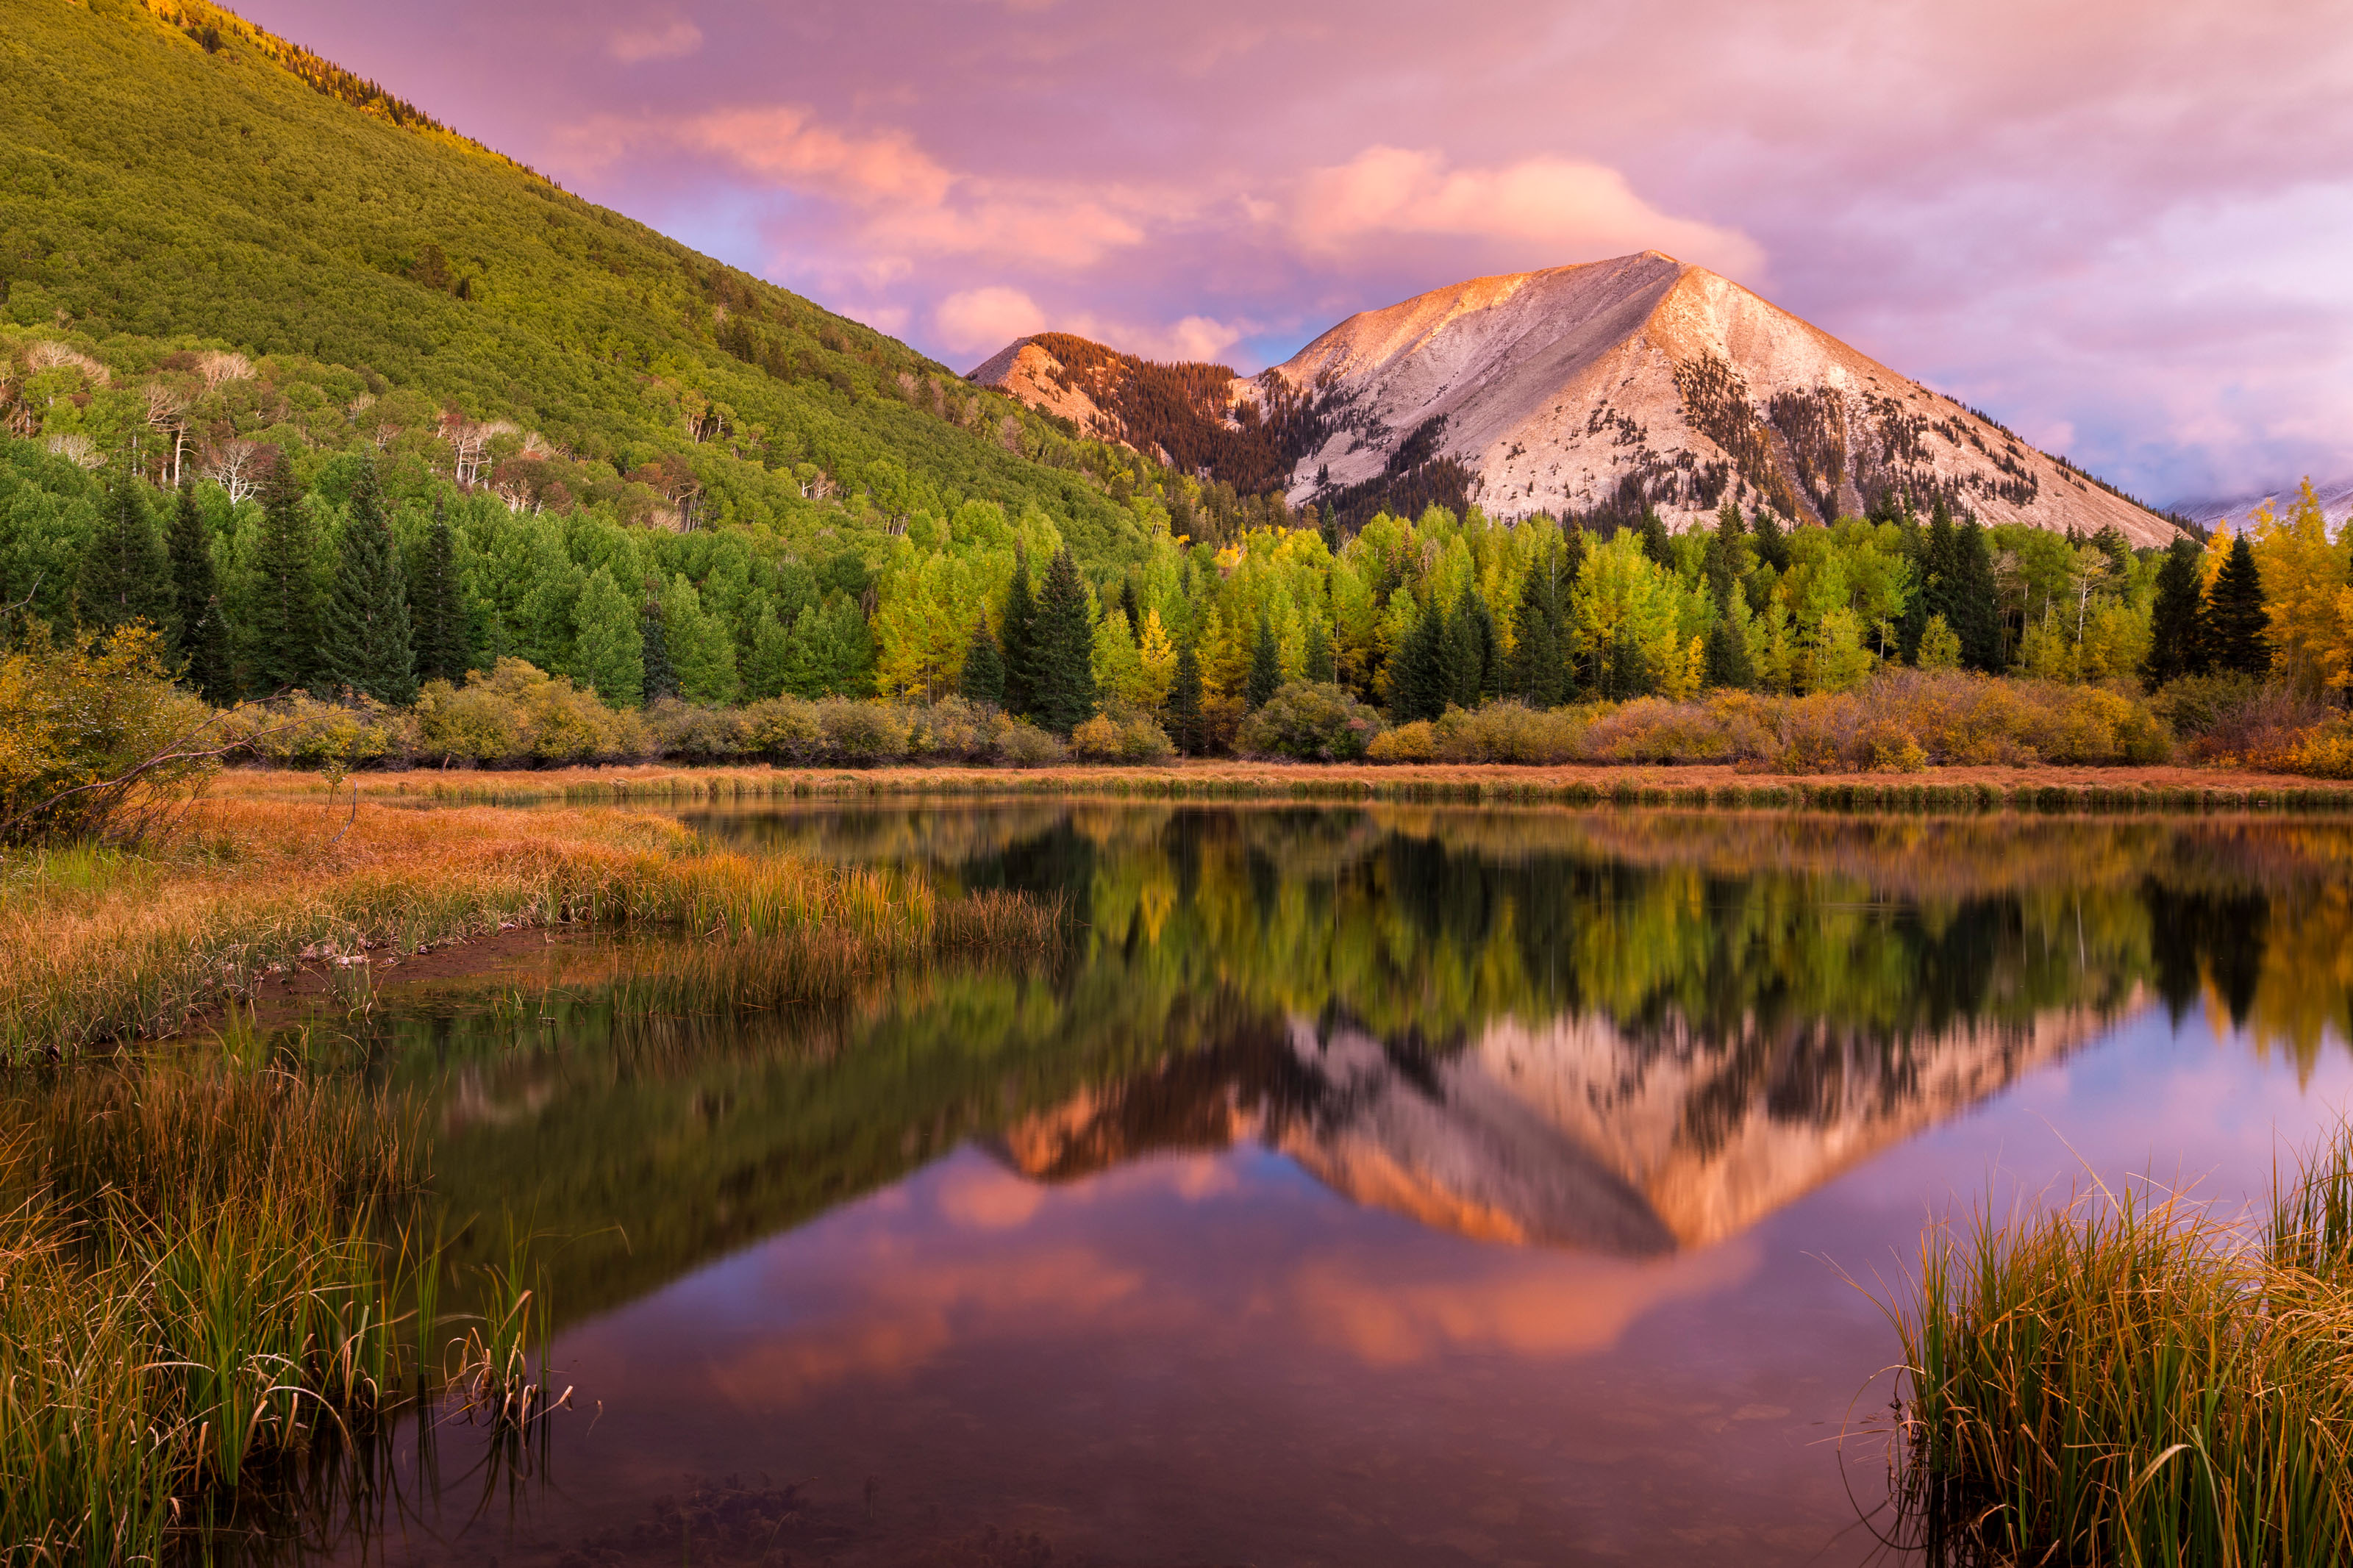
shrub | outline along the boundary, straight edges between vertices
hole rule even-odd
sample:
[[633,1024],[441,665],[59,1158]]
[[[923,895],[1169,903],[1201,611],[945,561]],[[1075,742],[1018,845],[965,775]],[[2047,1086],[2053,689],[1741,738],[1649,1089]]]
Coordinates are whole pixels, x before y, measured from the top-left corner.
[[593,691],[575,687],[567,678],[545,674],[524,660],[502,658],[491,672],[473,671],[461,689],[442,682],[429,683],[416,708],[416,755],[426,761],[490,765],[562,764],[590,761],[632,760],[652,754],[653,737],[641,715],[608,709]]
[[1102,712],[1073,729],[1070,748],[1078,756],[1092,761],[1137,763],[1165,761],[1173,756],[1176,750],[1164,731],[1148,716],[1134,710]]
[[1335,684],[1294,681],[1283,684],[1240,725],[1233,744],[1244,755],[1321,762],[1356,761],[1365,756],[1368,746],[1387,728],[1378,715]]
[[2272,684],[2241,673],[2185,678],[2164,686],[2153,700],[2157,711],[2169,722],[2193,759],[2223,763],[2242,763],[2250,766],[2290,768],[2306,733],[2329,721],[2332,712],[2320,699],[2301,694],[2284,684]]
[[1582,755],[1589,720],[1584,713],[1565,708],[1540,711],[1516,700],[1504,700],[1472,710],[1450,709],[1435,722],[1433,741],[1438,759],[1448,762],[1537,764],[1566,762]]
[[994,742],[997,711],[992,706],[951,696],[913,712],[910,741],[913,753],[953,761],[984,761],[990,753]]
[[794,697],[780,697],[748,704],[736,717],[737,742],[742,753],[786,763],[806,763],[817,760],[825,743],[817,704]]
[[744,749],[742,713],[720,708],[685,702],[674,698],[660,698],[647,707],[643,717],[656,753],[663,757],[700,762],[713,762],[734,758]]
[[1726,762],[1779,757],[1782,743],[1761,717],[1767,701],[1744,693],[1721,693],[1702,702],[1678,703],[1654,698],[1638,699],[1592,721],[1584,737],[1584,754],[1600,762],[1655,763]]
[[2285,770],[2309,776],[2339,780],[2353,779],[2353,720],[2342,720],[2307,731],[2287,751],[2284,760]]
[[1413,763],[1432,762],[1436,753],[1434,727],[1430,721],[1421,720],[1394,728],[1374,737],[1366,746],[1366,760],[1385,763]]
[[907,754],[913,725],[895,707],[885,703],[831,697],[818,703],[818,722],[830,760],[845,765],[871,765],[901,760]]
[[1057,737],[1022,721],[1000,713],[996,722],[993,748],[997,759],[1006,764],[1021,767],[1050,766],[1063,762],[1067,752],[1063,742]]
[[421,727],[421,710],[398,710],[362,696],[344,703],[326,702],[300,692],[283,698],[241,708],[224,718],[223,731],[238,739],[251,754],[284,766],[342,767],[406,763],[416,753]]
[[174,688],[162,664],[160,641],[153,631],[138,626],[104,639],[86,633],[59,647],[37,622],[24,642],[0,657],[0,841],[72,836],[135,836],[147,817],[144,806],[183,797],[215,766],[214,753],[234,737],[207,735],[211,710]]

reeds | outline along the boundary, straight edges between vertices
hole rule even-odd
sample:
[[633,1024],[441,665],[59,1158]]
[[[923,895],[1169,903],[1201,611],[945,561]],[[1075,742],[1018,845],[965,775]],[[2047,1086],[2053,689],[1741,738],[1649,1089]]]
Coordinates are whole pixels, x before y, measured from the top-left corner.
[[2344,1131],[2274,1198],[2269,1222],[2253,1234],[2179,1196],[2104,1193],[2063,1211],[1998,1226],[1983,1216],[1964,1237],[1941,1236],[1926,1250],[1918,1300],[1897,1316],[1910,1387],[1902,1419],[1898,1495],[1916,1545],[1947,1563],[2278,1565],[2343,1563],[2353,1552],[2353,1139]]
[[267,1072],[137,1073],[92,1068],[62,1084],[12,1082],[0,1110],[0,1562],[98,1563],[153,1560],[170,1534],[217,1513],[216,1500],[270,1468],[375,1423],[399,1401],[424,1329],[399,1306],[438,1260],[378,1240],[375,1223],[415,1187],[417,1153],[415,1120],[379,1094]]

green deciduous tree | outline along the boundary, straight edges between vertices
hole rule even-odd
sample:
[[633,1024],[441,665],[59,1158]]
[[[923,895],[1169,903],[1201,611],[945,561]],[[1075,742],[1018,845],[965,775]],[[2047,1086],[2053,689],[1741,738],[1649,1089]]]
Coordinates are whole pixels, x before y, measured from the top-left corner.
[[575,606],[575,659],[577,679],[589,686],[609,705],[624,708],[638,706],[644,695],[645,675],[640,611],[607,569],[600,567],[590,575]]

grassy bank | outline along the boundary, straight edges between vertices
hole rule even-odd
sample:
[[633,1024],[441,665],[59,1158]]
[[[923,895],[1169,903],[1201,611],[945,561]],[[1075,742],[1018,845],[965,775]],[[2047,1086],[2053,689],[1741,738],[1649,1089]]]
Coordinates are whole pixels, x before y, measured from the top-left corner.
[[[913,797],[1071,796],[1173,800],[1392,801],[1768,809],[1964,812],[2353,810],[2353,785],[2308,783],[2260,773],[2176,767],[1950,768],[1913,774],[1788,775],[1701,765],[1673,767],[1453,765],[1397,766],[1206,762],[1159,766],[1042,768],[882,767],[871,769],[647,766],[576,767],[543,771],[440,770],[357,774],[353,784],[364,798],[432,804],[681,805]],[[214,792],[231,798],[322,798],[329,787],[315,773],[238,769],[222,776]]]
[[864,963],[947,945],[1038,944],[1048,940],[1056,912],[1002,897],[943,905],[927,888],[874,872],[700,849],[688,831],[660,816],[605,811],[508,812],[474,806],[417,812],[371,799],[336,804],[225,798],[202,805],[164,837],[137,853],[88,847],[32,850],[0,859],[0,1060],[66,1054],[98,1042],[177,1034],[200,1014],[301,966],[354,961],[372,951],[411,952],[508,928],[576,922],[642,925],[785,947],[805,959],[810,985]]
[[2188,1201],[2121,1196],[1940,1242],[1926,1252],[1919,1299],[1899,1320],[1911,1383],[1900,1496],[1936,1562],[2316,1565],[2353,1556],[2353,1131],[2347,1131],[2274,1200],[2267,1223],[2252,1236]]
[[169,1078],[91,1069],[64,1082],[0,1079],[0,1562],[62,1563],[153,1561],[169,1538],[284,1502],[290,1467],[320,1442],[346,1442],[375,1429],[441,1354],[414,1310],[427,1253],[398,1239],[397,1219],[421,1178],[417,1126],[396,1105],[362,1089],[307,1084],[279,1073],[228,1072]]

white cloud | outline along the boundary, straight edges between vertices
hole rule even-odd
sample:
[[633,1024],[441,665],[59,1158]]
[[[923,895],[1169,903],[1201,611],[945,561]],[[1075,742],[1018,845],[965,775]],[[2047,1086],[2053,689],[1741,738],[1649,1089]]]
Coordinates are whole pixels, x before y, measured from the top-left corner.
[[680,58],[700,50],[704,35],[695,24],[684,18],[673,18],[668,21],[617,30],[607,38],[607,50],[613,58],[626,64]]

